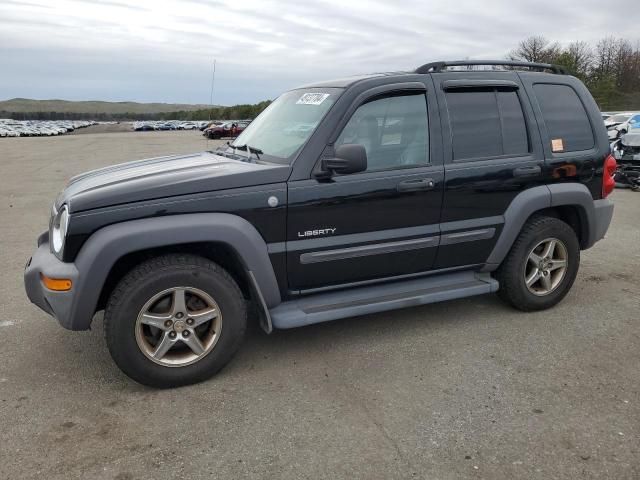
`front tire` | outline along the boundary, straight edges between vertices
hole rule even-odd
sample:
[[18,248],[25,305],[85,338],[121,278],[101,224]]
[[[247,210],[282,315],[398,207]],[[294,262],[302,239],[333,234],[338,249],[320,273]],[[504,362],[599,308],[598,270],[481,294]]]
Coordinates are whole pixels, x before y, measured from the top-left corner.
[[123,372],[141,384],[161,388],[168,388],[196,383],[211,377],[229,362],[241,344],[246,330],[247,316],[245,299],[233,278],[223,268],[208,260],[194,255],[172,254],[151,259],[138,265],[122,279],[111,294],[105,311],[104,324],[107,346],[114,361]]
[[533,311],[547,309],[557,304],[566,296],[574,282],[578,271],[580,259],[580,245],[575,232],[568,224],[556,218],[543,216],[538,216],[528,221],[514,243],[509,253],[497,271],[496,276],[500,284],[498,294],[505,302],[522,311]]

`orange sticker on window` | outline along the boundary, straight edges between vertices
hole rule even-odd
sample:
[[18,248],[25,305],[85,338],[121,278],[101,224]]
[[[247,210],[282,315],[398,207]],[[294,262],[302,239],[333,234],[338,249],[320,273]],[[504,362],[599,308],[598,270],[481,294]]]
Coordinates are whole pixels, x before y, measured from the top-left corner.
[[552,139],[552,152],[563,152],[564,150],[563,140],[561,139]]

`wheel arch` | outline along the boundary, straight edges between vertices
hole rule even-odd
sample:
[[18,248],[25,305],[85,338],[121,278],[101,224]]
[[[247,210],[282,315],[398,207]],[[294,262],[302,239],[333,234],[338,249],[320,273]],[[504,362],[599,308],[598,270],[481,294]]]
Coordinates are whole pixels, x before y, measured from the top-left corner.
[[102,288],[95,311],[104,309],[111,294],[121,279],[136,266],[149,259],[165,255],[186,253],[202,257],[219,265],[229,273],[239,287],[245,298],[255,304],[261,327],[269,334],[273,329],[269,312],[257,287],[255,277],[252,272],[247,270],[237,251],[228,244],[217,241],[189,243],[181,243],[131,252],[120,257],[111,268]]
[[79,275],[79,281],[74,287],[76,300],[72,308],[73,329],[81,330],[90,328],[92,317],[104,304],[109,292],[121,277],[136,264],[149,257],[167,253],[183,252],[195,253],[218,263],[230,273],[247,296],[252,296],[263,315],[263,328],[270,332],[271,326],[268,309],[277,306],[281,301],[280,293],[264,240],[250,223],[235,215],[220,213],[204,213],[169,216],[137,220],[107,226],[94,233],[83,246],[75,262]]
[[585,185],[578,183],[568,183],[534,187],[526,190],[515,197],[504,214],[504,226],[501,234],[486,262],[483,271],[492,271],[498,268],[506,256],[523,227],[534,215],[546,215],[561,219],[571,226],[578,238],[582,249],[590,248],[598,239],[596,231],[594,207],[594,201],[589,190]]

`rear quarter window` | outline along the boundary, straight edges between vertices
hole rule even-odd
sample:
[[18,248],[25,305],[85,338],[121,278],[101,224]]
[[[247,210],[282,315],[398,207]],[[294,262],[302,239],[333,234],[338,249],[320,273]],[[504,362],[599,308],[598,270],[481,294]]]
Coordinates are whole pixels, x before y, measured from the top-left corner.
[[[534,90],[551,142],[556,141],[553,151],[558,153],[587,150],[592,149],[595,144],[594,134],[585,108],[576,91],[568,85],[538,83],[533,85]],[[558,145],[562,145],[562,149],[558,149]]]

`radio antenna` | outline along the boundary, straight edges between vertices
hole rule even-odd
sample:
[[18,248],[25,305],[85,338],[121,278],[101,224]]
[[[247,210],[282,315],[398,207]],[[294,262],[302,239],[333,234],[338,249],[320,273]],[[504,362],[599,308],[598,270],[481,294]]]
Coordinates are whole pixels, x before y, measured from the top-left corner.
[[[213,109],[214,89],[215,80],[216,64],[216,60],[214,57],[213,61],[212,72],[211,83],[209,105],[210,105],[208,119],[208,123],[206,128],[208,128],[211,122],[211,118]],[[209,138],[207,135],[206,142],[206,150],[209,151]]]
[[209,120],[211,120],[211,116],[213,108],[214,89],[215,79],[216,65],[216,61],[215,57],[213,61],[212,74],[211,84],[210,95],[210,101],[209,103],[210,105]]

